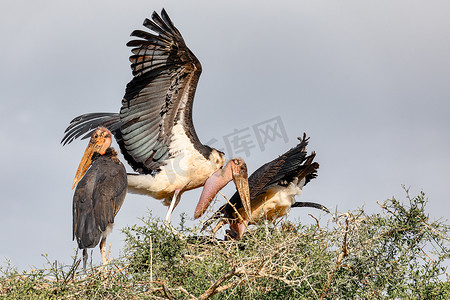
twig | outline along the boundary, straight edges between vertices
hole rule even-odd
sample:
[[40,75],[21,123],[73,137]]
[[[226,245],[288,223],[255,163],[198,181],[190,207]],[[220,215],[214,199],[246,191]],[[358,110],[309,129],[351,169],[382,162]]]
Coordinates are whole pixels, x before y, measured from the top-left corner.
[[292,286],[297,284],[293,281],[289,280],[284,277],[282,277],[274,275],[264,272],[261,271],[257,274],[254,275],[258,275],[254,277],[269,278],[271,278],[284,283],[289,286]]
[[193,299],[197,300],[199,298],[197,298],[187,291],[187,290],[180,286],[178,289],[182,292],[189,296],[192,300]]
[[311,214],[307,214],[314,219],[315,219],[315,220],[317,224],[318,229],[320,230],[321,229],[320,226],[318,219]]
[[129,267],[129,264],[127,264],[124,266],[120,268],[116,265],[118,264],[116,264],[113,266],[117,269],[116,274],[120,272],[121,275],[124,275],[122,271]]
[[235,207],[235,205],[233,205],[225,195],[219,191],[219,192],[222,196],[223,197],[224,197],[228,204],[232,207],[234,211],[237,215],[239,220],[244,220],[243,218]]
[[341,264],[343,259],[348,255],[347,242],[347,237],[349,224],[348,217],[347,215],[346,221],[346,225],[343,244],[341,250],[341,252],[337,258],[334,269],[330,275],[328,280],[319,299],[323,300],[329,289],[332,281],[334,277],[335,273],[339,268]]
[[238,280],[238,281],[227,284],[223,286],[218,287],[215,291],[211,296],[215,295],[215,294],[223,292],[238,285],[242,282],[242,280]]
[[54,272],[56,280],[57,281],[59,281],[58,271],[57,260],[55,260],[53,270],[54,268]]
[[245,221],[244,219],[235,207],[236,206],[232,204],[227,197],[220,192],[219,192],[226,200],[228,204],[232,207],[234,211],[237,215],[238,216],[238,220],[242,221],[246,227],[246,229],[248,229],[248,225],[243,221]]
[[152,265],[153,260],[152,251],[153,253],[152,248],[152,238],[150,234],[149,238],[150,236],[150,285],[151,289],[153,287],[152,282],[153,280]]
[[223,275],[210,286],[198,299],[201,300],[207,299],[216,293],[220,285],[227,280],[235,275],[242,274],[244,269],[241,267],[239,268],[234,268]]
[[170,300],[173,298],[169,295],[169,292],[166,287],[164,282],[160,283],[162,284],[163,291],[165,296]]
[[439,236],[439,237],[448,241],[450,241],[450,238],[443,235],[439,232],[437,231],[433,228],[427,223],[423,221],[421,223],[427,227],[433,232]]
[[75,271],[76,271],[81,261],[81,259],[78,259],[78,261],[76,255],[74,258],[74,261],[72,265],[67,274],[68,275],[64,277],[63,284],[65,284],[67,283],[70,275],[73,281],[75,275]]

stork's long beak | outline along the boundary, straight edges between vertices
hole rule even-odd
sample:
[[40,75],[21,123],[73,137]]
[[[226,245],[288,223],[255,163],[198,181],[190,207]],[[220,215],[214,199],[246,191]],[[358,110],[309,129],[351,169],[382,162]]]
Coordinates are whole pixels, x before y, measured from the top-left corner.
[[243,167],[237,168],[233,165],[233,180],[240,197],[245,212],[247,216],[247,221],[253,221],[250,200],[250,196],[248,180],[248,174],[245,162]]
[[111,133],[107,129],[103,128],[98,128],[94,133],[90,140],[79,165],[73,182],[72,189],[76,186],[88,169],[92,163],[92,158],[94,153],[98,153],[102,155],[104,154],[106,150],[111,144]]
[[231,172],[225,172],[227,165],[224,169],[220,169],[215,172],[207,179],[205,183],[198,203],[194,213],[194,219],[198,218],[203,215],[203,214],[207,209],[217,193],[230,181],[232,181]]
[[[240,196],[243,201],[246,212],[250,212],[251,212],[250,208],[247,166],[242,159],[231,159],[226,165],[226,166],[212,174],[206,181],[194,214],[194,218],[200,217],[207,209],[217,193],[228,183],[233,179]],[[248,215],[251,216],[251,213]]]

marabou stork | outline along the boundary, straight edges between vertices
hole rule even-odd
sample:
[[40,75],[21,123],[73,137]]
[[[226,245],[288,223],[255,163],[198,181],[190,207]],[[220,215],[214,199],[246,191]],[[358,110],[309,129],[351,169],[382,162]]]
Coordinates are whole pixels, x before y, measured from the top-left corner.
[[[251,213],[250,217],[245,211],[239,194],[235,193],[227,204],[223,205],[205,224],[203,228],[204,229],[215,221],[220,220],[212,231],[214,233],[226,223],[230,224],[230,230],[227,230],[228,237],[240,239],[244,233],[248,225],[261,220],[273,221],[289,213],[291,207],[311,207],[323,210],[329,212],[327,208],[323,205],[311,202],[295,202],[295,196],[302,194],[302,189],[309,181],[317,176],[318,163],[314,162],[315,152],[307,155],[306,147],[308,143],[309,138],[304,134],[298,145],[272,161],[265,164],[258,169],[248,178]],[[207,192],[202,194],[200,198],[205,197],[209,198],[214,196]]]
[[[208,178],[214,173],[211,182],[224,185],[214,188],[218,190],[232,180],[236,183],[238,191],[242,191],[242,187],[246,186],[246,177],[242,177],[242,168],[246,166],[242,159],[232,159],[225,165],[225,154],[200,142],[193,125],[192,114],[194,96],[202,68],[200,62],[188,48],[179,32],[163,8],[160,17],[155,11],[152,15],[152,20],[146,19],[143,24],[154,33],[138,30],[133,31],[131,35],[137,38],[127,43],[128,47],[133,47],[130,59],[133,78],[127,85],[120,113],[88,113],[75,118],[66,130],[62,141],[64,145],[81,136],[88,137],[93,130],[100,126],[106,127],[113,133],[125,159],[138,174],[128,174],[128,192],[147,195],[157,199],[163,199],[163,204],[169,206],[165,221],[169,223],[171,213],[178,203],[183,192],[203,186]],[[209,205],[208,201],[199,202],[195,212],[195,217],[201,216]]]
[[88,256],[87,252],[87,248],[94,248],[100,242],[100,249],[103,265],[107,264],[105,244],[107,235],[111,232],[114,222],[115,217],[122,205],[127,191],[127,177],[125,168],[118,158],[115,150],[110,147],[112,138],[111,133],[105,128],[101,127],[94,132],[78,168],[73,184],[76,188],[73,199],[73,239],[76,238],[79,248],[83,250],[83,265],[85,269]]

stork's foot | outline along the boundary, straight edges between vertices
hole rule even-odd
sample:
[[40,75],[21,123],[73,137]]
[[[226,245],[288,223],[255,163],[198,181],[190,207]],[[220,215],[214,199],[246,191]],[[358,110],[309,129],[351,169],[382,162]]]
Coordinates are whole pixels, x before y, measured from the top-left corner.
[[171,231],[174,235],[179,237],[180,239],[184,239],[184,238],[181,233],[176,230],[172,225],[170,222],[170,221],[165,220],[163,223],[165,227]]

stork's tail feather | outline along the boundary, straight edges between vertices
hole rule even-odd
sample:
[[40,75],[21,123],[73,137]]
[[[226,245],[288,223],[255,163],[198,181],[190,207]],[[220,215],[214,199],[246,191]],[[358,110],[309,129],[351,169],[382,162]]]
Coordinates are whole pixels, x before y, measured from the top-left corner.
[[121,121],[118,113],[87,113],[79,116],[73,119],[70,124],[65,131],[65,134],[61,142],[63,145],[70,144],[74,140],[82,136],[81,139],[90,138],[94,130],[102,126],[107,128],[114,135],[118,143],[122,139],[120,131]]
[[315,154],[311,155],[312,157],[311,161],[308,162],[309,158],[304,164],[300,170],[300,171],[297,177],[300,182],[304,177],[305,179],[305,185],[310,181],[315,178],[317,177],[317,171],[319,167],[319,163],[315,162],[312,162],[312,158],[313,160]]
[[330,213],[330,211],[324,206],[320,204],[312,202],[296,202],[290,206],[293,208],[296,207],[309,207],[319,209],[324,211],[328,213]]

